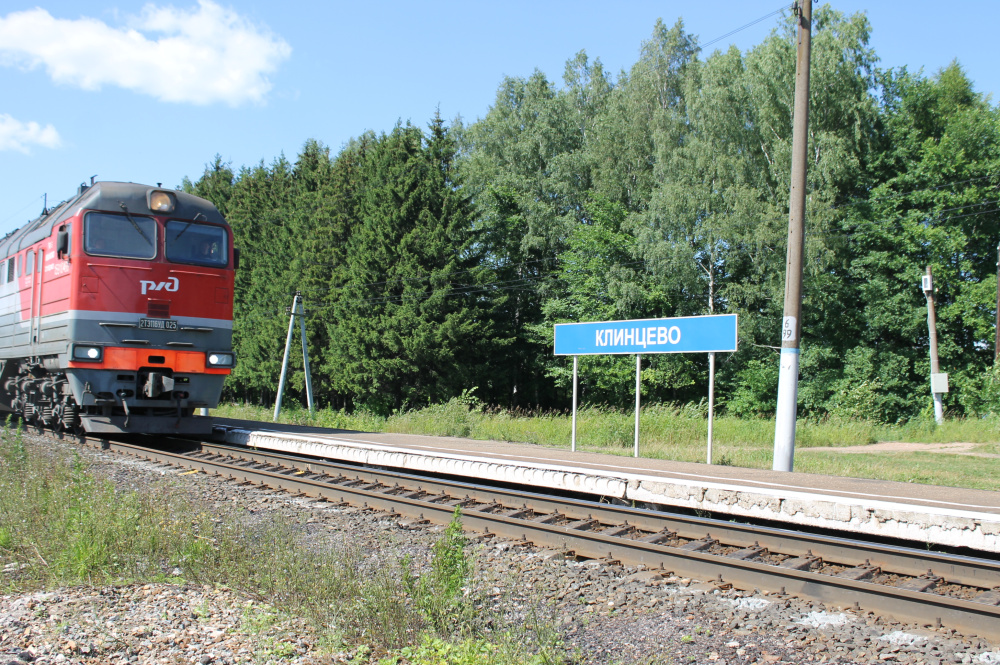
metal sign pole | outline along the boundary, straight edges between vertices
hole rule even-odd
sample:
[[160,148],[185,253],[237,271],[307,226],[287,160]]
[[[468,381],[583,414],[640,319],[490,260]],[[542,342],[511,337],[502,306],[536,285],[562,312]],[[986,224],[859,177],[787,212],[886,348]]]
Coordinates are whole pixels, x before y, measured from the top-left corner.
[[300,297],[298,301],[298,312],[300,324],[301,338],[304,368],[308,410],[312,414],[314,410],[313,395],[311,381],[311,377],[310,366],[308,356],[305,323],[304,306],[303,299]]
[[571,446],[571,451],[576,451],[577,425],[578,386],[578,356],[573,355],[573,381],[572,404],[572,423]]
[[299,297],[297,293],[294,297],[292,307],[290,313],[290,319],[282,364],[282,366],[273,418],[273,422],[277,422],[280,412],[284,387],[286,379],[289,360],[291,342],[294,329],[295,312]]
[[635,414],[634,437],[634,457],[639,457],[639,441],[640,393],[641,371],[641,354],[636,354],[636,369]]
[[714,390],[715,368],[715,352],[708,352],[709,366],[709,384],[708,407],[707,457],[707,463],[712,465],[713,453],[713,431],[714,409]]

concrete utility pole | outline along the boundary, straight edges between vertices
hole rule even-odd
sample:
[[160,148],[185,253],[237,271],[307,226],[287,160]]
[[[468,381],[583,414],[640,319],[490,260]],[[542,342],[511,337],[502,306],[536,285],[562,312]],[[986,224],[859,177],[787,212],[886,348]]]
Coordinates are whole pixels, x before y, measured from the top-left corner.
[[931,387],[934,404],[935,421],[939,425],[943,423],[943,405],[942,394],[948,391],[947,380],[947,375],[940,373],[938,353],[934,291],[931,267],[927,266],[925,275],[922,281],[922,286],[927,302],[930,357]]
[[798,35],[793,130],[792,163],[784,304],[773,465],[773,470],[792,471],[793,467],[797,401],[797,387],[800,351],[802,284],[806,187],[810,57],[811,45],[811,0],[798,0],[793,7],[798,19]]

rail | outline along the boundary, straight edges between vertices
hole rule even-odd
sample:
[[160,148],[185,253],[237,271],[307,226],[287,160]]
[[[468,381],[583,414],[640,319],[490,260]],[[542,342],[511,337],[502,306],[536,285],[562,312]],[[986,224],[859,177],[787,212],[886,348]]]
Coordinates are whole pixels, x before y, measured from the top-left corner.
[[737,587],[789,594],[925,625],[945,626],[963,633],[1000,640],[1000,563],[991,560],[686,515],[675,514],[398,472],[201,441],[192,451],[176,452],[100,439],[85,439],[85,443],[119,453],[337,503],[385,511],[411,523],[447,524],[456,506],[461,507],[463,526],[488,538],[506,538],[560,550],[567,556],[620,562]]

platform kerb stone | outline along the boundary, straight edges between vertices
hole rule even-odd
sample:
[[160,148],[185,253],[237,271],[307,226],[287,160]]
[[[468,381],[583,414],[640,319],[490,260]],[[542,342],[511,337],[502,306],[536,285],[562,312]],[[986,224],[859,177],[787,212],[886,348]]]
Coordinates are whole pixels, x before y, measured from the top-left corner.
[[763,519],[866,535],[901,539],[924,544],[963,547],[995,553],[1000,552],[1000,516],[979,512],[928,507],[884,501],[815,494],[774,488],[746,487],[687,479],[667,478],[624,472],[528,463],[452,453],[434,453],[376,442],[341,439],[334,436],[307,436],[233,429],[226,432],[225,441],[232,444],[391,468],[444,474],[458,477],[577,492],[598,497],[613,497],[629,503],[675,506],[744,518]]
[[420,451],[373,443],[361,443],[342,439],[287,435],[241,430],[230,430],[224,437],[225,442],[255,448],[341,460],[382,467],[435,473],[473,479],[481,479],[507,483],[573,491],[599,496],[621,498],[625,495],[625,479],[581,469],[571,470],[549,465],[528,465],[498,462],[494,459],[460,455],[433,455]]

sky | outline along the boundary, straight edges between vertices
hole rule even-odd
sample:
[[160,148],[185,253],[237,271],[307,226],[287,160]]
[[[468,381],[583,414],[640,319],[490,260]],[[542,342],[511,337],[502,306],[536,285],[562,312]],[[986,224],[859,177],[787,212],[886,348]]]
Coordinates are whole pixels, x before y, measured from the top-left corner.
[[[424,126],[438,110],[447,121],[459,116],[469,123],[487,114],[503,76],[529,76],[536,68],[560,83],[565,61],[583,49],[612,72],[631,67],[659,17],[669,25],[682,17],[686,30],[705,44],[790,4],[771,0],[717,0],[713,2],[557,0],[508,1],[392,0],[301,2],[198,0],[91,0],[85,3],[56,0],[5,0],[0,11],[0,236],[36,217],[44,207],[68,198],[90,177],[178,187],[186,175],[195,181],[217,154],[236,168],[271,162],[282,154],[293,161],[307,139],[317,139],[335,151],[366,130],[389,131],[398,120]],[[905,66],[931,75],[957,58],[979,91],[1000,99],[1000,53],[995,32],[1000,19],[998,0],[957,0],[946,4],[930,0],[832,0],[832,7],[847,14],[866,12],[872,26],[871,44],[884,67]],[[776,14],[710,46],[709,51],[735,44],[744,51],[763,40],[782,20]]]

